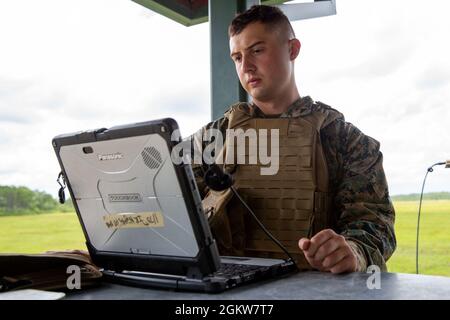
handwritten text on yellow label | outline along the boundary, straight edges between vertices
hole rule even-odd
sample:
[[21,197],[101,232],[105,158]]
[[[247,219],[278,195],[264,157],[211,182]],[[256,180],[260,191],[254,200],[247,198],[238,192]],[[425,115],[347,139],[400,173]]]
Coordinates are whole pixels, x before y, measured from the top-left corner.
[[138,213],[123,213],[112,215],[107,215],[103,217],[104,221],[108,229],[138,228],[145,228],[160,227],[164,227],[164,220],[163,215],[159,212],[142,212]]

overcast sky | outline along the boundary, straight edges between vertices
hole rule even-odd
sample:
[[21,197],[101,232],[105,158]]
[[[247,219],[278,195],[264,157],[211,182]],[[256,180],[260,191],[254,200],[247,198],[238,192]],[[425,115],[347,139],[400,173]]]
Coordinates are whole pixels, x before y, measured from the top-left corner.
[[[209,37],[208,23],[186,28],[129,0],[0,0],[0,185],[23,185],[57,195],[56,179],[59,169],[50,141],[57,134],[172,116],[178,121],[184,136],[192,133],[210,120]],[[450,46],[448,42],[450,2],[441,0],[415,1],[411,0],[337,0],[337,16],[292,22],[302,46],[301,52],[296,64],[296,76],[301,96],[308,95],[339,110],[362,131],[380,141],[391,194],[420,192],[421,183],[427,167],[436,162],[450,159]],[[439,167],[429,177],[425,191],[450,191],[450,170]]]

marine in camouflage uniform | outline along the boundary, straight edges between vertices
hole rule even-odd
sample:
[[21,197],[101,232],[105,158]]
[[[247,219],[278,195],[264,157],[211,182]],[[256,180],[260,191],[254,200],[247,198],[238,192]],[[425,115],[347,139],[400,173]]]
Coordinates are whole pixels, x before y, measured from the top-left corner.
[[[314,101],[307,96],[296,100],[279,118],[286,118],[304,117],[316,113],[323,113],[325,117],[320,129],[320,137],[328,168],[329,186],[332,202],[328,211],[329,219],[333,222],[329,227],[346,239],[357,259],[357,271],[365,271],[369,265],[378,265],[382,271],[386,271],[386,262],[395,250],[396,242],[394,231],[395,212],[389,196],[387,183],[382,164],[383,158],[378,141],[364,134],[352,124],[345,121],[344,116],[336,110],[322,103]],[[225,140],[229,119],[225,116],[208,124],[189,138],[192,146],[202,144],[202,151],[209,142],[201,139],[205,131],[212,128],[220,130]],[[193,169],[202,198],[207,194],[208,190],[202,178],[208,165],[193,164]],[[249,103],[247,107],[254,110],[253,117],[266,118],[257,106]]]

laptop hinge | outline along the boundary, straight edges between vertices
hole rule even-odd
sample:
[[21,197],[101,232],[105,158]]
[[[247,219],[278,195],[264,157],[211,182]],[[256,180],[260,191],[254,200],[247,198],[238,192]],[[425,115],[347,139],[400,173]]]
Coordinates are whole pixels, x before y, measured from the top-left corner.
[[203,278],[203,274],[200,272],[199,268],[195,267],[189,267],[187,271],[186,276],[189,280],[200,280]]

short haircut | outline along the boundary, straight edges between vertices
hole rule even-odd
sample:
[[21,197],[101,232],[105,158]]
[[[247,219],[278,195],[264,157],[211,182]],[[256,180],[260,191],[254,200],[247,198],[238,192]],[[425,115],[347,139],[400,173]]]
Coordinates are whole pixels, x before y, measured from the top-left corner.
[[273,27],[284,27],[288,31],[292,32],[292,34],[295,38],[295,33],[287,17],[279,8],[271,6],[263,5],[254,5],[247,10],[243,12],[238,14],[232,21],[229,27],[228,32],[230,37],[237,35],[243,31],[248,25],[255,22],[259,22],[265,25]]

